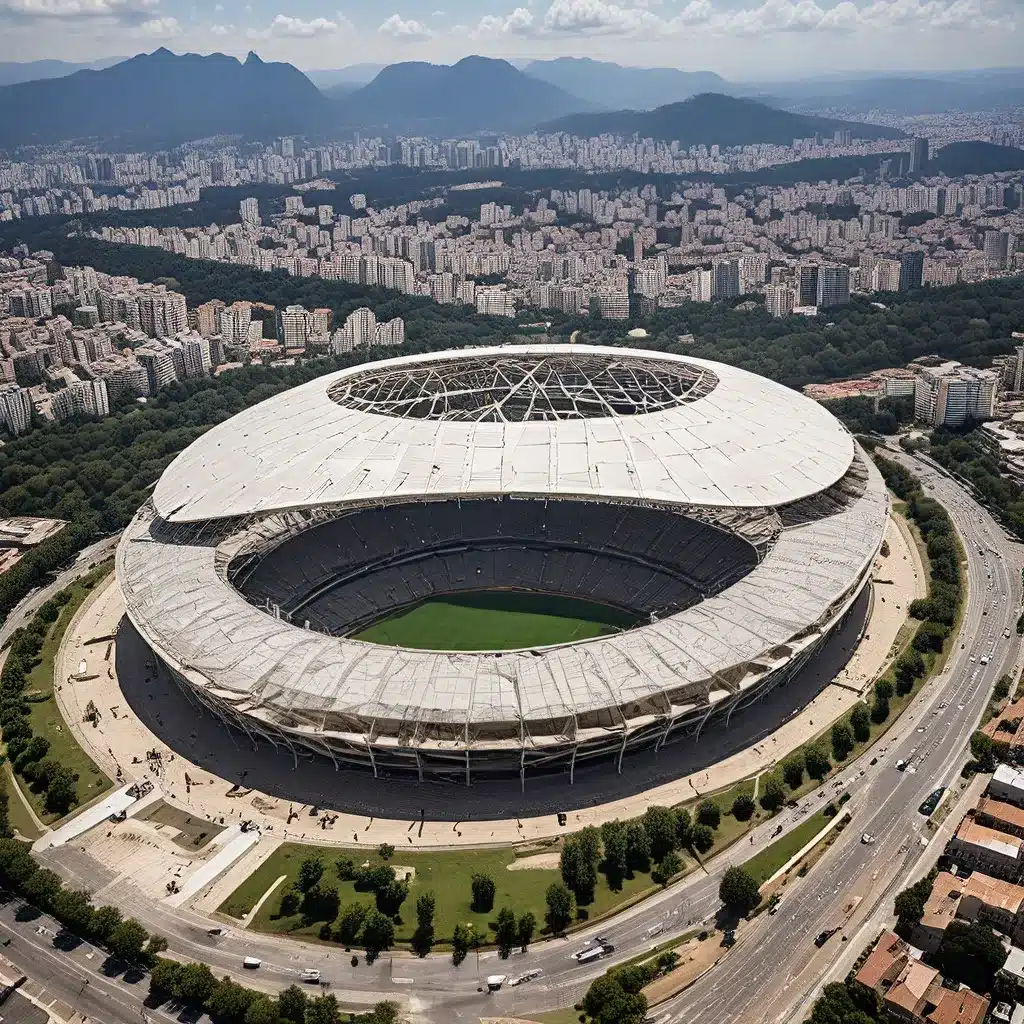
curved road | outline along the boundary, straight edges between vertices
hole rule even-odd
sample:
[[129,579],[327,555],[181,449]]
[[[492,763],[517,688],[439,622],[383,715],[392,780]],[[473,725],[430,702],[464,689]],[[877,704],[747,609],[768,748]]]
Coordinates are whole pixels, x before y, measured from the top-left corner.
[[[817,951],[812,938],[823,929],[839,926],[850,936],[891,907],[891,901],[923,853],[924,820],[915,810],[933,788],[951,783],[965,759],[965,748],[997,678],[1016,665],[1020,644],[1014,630],[1019,610],[1024,551],[956,484],[924,464],[899,453],[899,457],[947,507],[961,532],[968,558],[969,596],[960,638],[941,677],[929,683],[881,743],[822,788],[755,830],[752,841],[735,846],[677,885],[593,929],[566,940],[543,942],[503,963],[491,952],[453,969],[449,957],[384,956],[372,967],[352,968],[344,951],[231,929],[220,937],[208,936],[209,919],[154,903],[128,884],[112,886],[104,895],[169,940],[173,951],[238,976],[243,955],[257,955],[264,961],[257,980],[273,988],[291,984],[302,967],[319,967],[344,1005],[365,1005],[383,997],[404,999],[417,1019],[425,1021],[475,1021],[480,1015],[521,1015],[572,1004],[606,968],[714,916],[719,908],[717,889],[723,871],[768,845],[777,825],[792,826],[846,789],[854,819],[808,876],[789,885],[778,916],[763,915],[741,932],[740,941],[716,969],[653,1014],[663,1024],[699,1019],[705,1024],[785,1020],[806,1008],[823,975],[853,953],[856,942],[843,943],[839,934]],[[48,852],[44,858],[74,883],[96,889],[112,880],[97,876],[97,864],[72,846]],[[487,974],[516,972],[538,967],[544,975],[529,984],[490,995],[479,991]],[[616,955],[598,963],[580,967],[569,955],[599,931],[616,945]],[[874,846],[859,843],[863,831],[877,837]],[[898,757],[911,762],[908,772],[895,771]],[[973,660],[992,653],[988,666]],[[654,940],[648,937],[653,929],[664,929]]]

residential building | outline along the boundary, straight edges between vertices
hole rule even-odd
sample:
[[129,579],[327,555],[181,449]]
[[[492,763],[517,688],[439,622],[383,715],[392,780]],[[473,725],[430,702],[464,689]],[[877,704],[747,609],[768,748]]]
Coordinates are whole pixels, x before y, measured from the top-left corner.
[[33,407],[29,390],[14,384],[0,384],[0,422],[10,433],[17,435],[25,432],[31,427]]
[[968,420],[983,420],[992,418],[994,414],[998,379],[995,372],[966,367],[956,362],[948,362],[936,367],[921,368],[915,384],[915,416],[935,426],[946,425],[957,426]]
[[240,204],[240,215],[242,223],[251,226],[257,226],[261,224],[258,199],[253,197],[249,197],[242,200]]
[[793,288],[782,285],[767,285],[765,292],[765,304],[767,311],[772,317],[779,318],[791,315],[795,307],[797,295]]
[[840,264],[822,264],[818,269],[817,305],[819,309],[826,309],[848,304],[850,299],[850,267]]
[[307,310],[301,305],[289,305],[282,311],[281,316],[282,342],[286,350],[305,349],[311,332],[311,317]]
[[1024,772],[1008,765],[1002,763],[997,768],[988,786],[988,794],[998,800],[1006,802],[1018,807],[1024,807]]
[[55,393],[51,403],[51,410],[55,419],[62,421],[78,416],[101,418],[109,414],[110,410],[106,383],[100,379],[73,384]]
[[911,142],[909,166],[908,170],[910,174],[918,174],[922,173],[930,158],[929,149],[929,140],[926,138],[913,138]]
[[986,923],[1016,942],[1024,940],[1024,886],[992,877],[980,871],[974,871],[966,879],[942,871],[937,875],[920,924],[915,928],[913,938],[925,951],[933,952],[939,948],[945,928],[955,920]]
[[175,382],[178,378],[175,366],[174,356],[169,348],[161,344],[153,344],[135,350],[135,357],[146,373],[149,394],[154,394],[161,389]]
[[979,824],[967,815],[948,842],[946,850],[951,860],[959,867],[981,872],[1007,881],[1018,882],[1024,875],[1024,840]]
[[899,262],[900,266],[898,290],[904,292],[920,288],[923,284],[924,268],[924,251],[911,251],[901,254]]

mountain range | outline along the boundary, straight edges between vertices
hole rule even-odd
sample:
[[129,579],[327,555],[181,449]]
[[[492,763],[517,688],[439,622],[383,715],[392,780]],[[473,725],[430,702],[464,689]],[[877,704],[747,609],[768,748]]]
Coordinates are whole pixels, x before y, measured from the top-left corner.
[[584,58],[562,57],[550,60],[538,60],[527,63],[521,69],[525,74],[552,84],[600,109],[613,110],[625,108],[644,110],[687,99],[697,94],[710,92],[730,94],[736,92],[736,88],[716,73],[704,71],[687,72],[671,68],[641,68],[621,66],[615,63]]
[[253,52],[242,62],[222,54],[174,54],[162,47],[150,54],[141,54],[103,70],[81,70],[65,77],[20,83],[0,88],[0,145],[44,144],[72,138],[97,137],[122,140],[126,144],[164,146],[213,135],[242,133],[254,138],[325,127],[332,121],[333,105],[309,80],[290,64],[264,62]]
[[[97,138],[127,147],[161,148],[222,133],[264,139],[281,134],[330,135],[344,130],[451,138],[481,134],[520,133],[538,128],[587,135],[611,133],[706,144],[791,143],[793,139],[850,127],[862,138],[899,138],[902,133],[893,129],[788,112],[751,99],[721,94],[734,87],[713,73],[630,68],[599,61],[567,59],[528,62],[522,70],[504,60],[469,56],[450,66],[408,61],[383,67],[356,65],[335,71],[314,71],[323,90],[290,64],[264,62],[253,52],[243,62],[223,54],[174,54],[162,48],[99,70],[82,69],[66,75],[0,86],[0,147],[51,143],[68,139]],[[645,110],[648,105],[708,88],[715,90]],[[610,101],[634,103],[630,109],[607,110]]]
[[905,133],[895,128],[794,113],[774,108],[750,99],[707,93],[682,102],[664,105],[649,111],[625,110],[584,114],[575,114],[540,124],[538,129],[548,132],[563,132],[588,137],[606,134],[629,136],[634,134],[663,141],[677,140],[685,147],[698,144],[732,146],[760,143],[789,145],[797,138],[808,138],[817,134],[831,136],[839,129],[852,129],[858,137],[868,139],[902,139]]
[[373,131],[396,134],[417,134],[447,137],[483,132],[517,132],[531,129],[537,122],[595,108],[594,104],[569,94],[558,86],[523,73],[507,61],[471,55],[450,66],[418,62],[405,62],[386,66],[371,82],[339,100],[341,124]]
[[123,61],[125,57],[111,57],[83,63],[75,63],[59,60],[47,59],[23,62],[0,62],[0,86],[44,79],[64,77],[80,70],[98,70],[106,68]]

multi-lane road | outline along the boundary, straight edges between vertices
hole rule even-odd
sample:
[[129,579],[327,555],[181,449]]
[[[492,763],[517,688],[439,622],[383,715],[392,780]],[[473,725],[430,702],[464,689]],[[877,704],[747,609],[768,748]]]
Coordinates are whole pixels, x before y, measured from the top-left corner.
[[[942,675],[927,686],[878,747],[792,808],[754,831],[751,840],[718,856],[701,872],[594,929],[562,941],[540,943],[504,964],[491,952],[453,969],[448,957],[383,957],[373,966],[350,967],[350,953],[232,929],[220,936],[208,936],[209,920],[150,901],[129,884],[114,885],[103,894],[169,940],[175,953],[209,963],[216,972],[239,974],[243,955],[261,957],[260,981],[272,988],[292,983],[303,967],[319,967],[342,1002],[360,1006],[385,997],[404,999],[416,1019],[427,1021],[473,1020],[482,1015],[520,1014],[573,1004],[594,978],[614,963],[714,916],[719,907],[717,889],[723,871],[769,845],[778,825],[789,828],[845,790],[854,819],[813,871],[787,888],[780,913],[756,919],[716,969],[655,1013],[666,1024],[698,1019],[709,1024],[799,1019],[826,974],[851,955],[851,939],[887,906],[927,848],[921,844],[929,834],[916,808],[935,787],[951,783],[965,760],[967,743],[997,678],[1018,664],[1019,642],[1014,629],[1020,606],[1023,550],[959,486],[924,463],[898,455],[949,510],[962,536],[968,560],[969,596],[960,635]],[[70,846],[46,856],[72,882],[96,889],[112,880],[96,875],[97,864]],[[63,991],[73,989],[81,969],[97,969],[83,954],[57,954],[51,946],[45,962]],[[616,945],[614,957],[580,967],[570,955],[599,930]],[[539,968],[544,974],[525,985],[491,994],[482,991],[487,974],[520,972]],[[11,923],[0,913],[0,932],[13,928],[31,944],[40,938],[31,926]],[[819,950],[812,941],[820,931],[838,926],[842,930]],[[71,957],[66,978],[58,967],[62,956]],[[859,841],[865,831],[876,838],[871,846]],[[899,758],[910,764],[906,772],[895,769]],[[120,999],[138,999],[131,990]]]

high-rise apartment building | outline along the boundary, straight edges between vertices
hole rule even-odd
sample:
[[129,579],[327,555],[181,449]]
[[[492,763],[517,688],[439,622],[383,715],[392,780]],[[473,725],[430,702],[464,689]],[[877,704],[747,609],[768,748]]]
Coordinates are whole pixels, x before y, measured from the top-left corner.
[[30,428],[32,420],[32,405],[30,393],[27,389],[22,388],[15,384],[0,384],[0,422],[12,434],[17,435],[25,432]]
[[695,302],[711,302],[713,293],[714,279],[712,271],[698,269],[693,272],[691,280],[691,300]]
[[161,343],[147,345],[135,350],[136,359],[146,372],[149,394],[155,394],[161,389],[173,383],[178,379],[174,357],[171,350]]
[[909,171],[910,174],[917,174],[922,173],[926,165],[929,161],[929,140],[926,138],[915,138],[911,140],[910,148]]
[[998,378],[994,372],[967,367],[955,362],[948,362],[939,366],[922,369],[915,383],[915,416],[935,426],[957,426],[969,420],[990,420],[994,414]]
[[305,349],[311,332],[311,315],[302,305],[289,305],[281,313],[281,327],[282,343],[286,349]]
[[741,294],[740,289],[740,267],[739,260],[735,258],[717,259],[713,265],[713,290],[712,295],[713,299],[719,299],[737,297]]
[[768,285],[765,292],[765,304],[767,311],[772,317],[779,318],[791,315],[796,305],[796,292],[793,288],[782,285]]
[[102,378],[73,384],[55,393],[50,407],[56,421],[64,421],[79,416],[98,418],[104,417],[110,413],[107,385]]
[[899,291],[903,292],[922,288],[924,272],[924,251],[911,251],[901,254],[900,258]]
[[818,269],[818,276],[817,305],[819,309],[826,309],[850,303],[850,268],[842,264],[821,264]]
[[240,214],[242,225],[251,226],[259,226],[261,222],[258,199],[254,197],[249,197],[242,200],[240,204]]
[[899,261],[882,259],[877,261],[871,272],[869,281],[870,290],[878,292],[894,292],[899,290],[902,270],[902,265]]
[[801,263],[799,267],[798,289],[799,293],[798,305],[804,307],[816,306],[818,298],[819,264]]
[[208,338],[220,332],[219,317],[220,311],[225,308],[225,303],[218,299],[213,299],[196,307],[197,325],[198,330],[201,335]]

